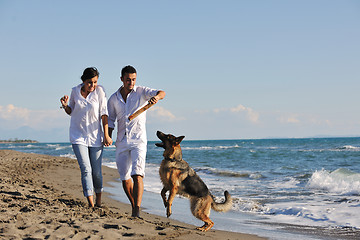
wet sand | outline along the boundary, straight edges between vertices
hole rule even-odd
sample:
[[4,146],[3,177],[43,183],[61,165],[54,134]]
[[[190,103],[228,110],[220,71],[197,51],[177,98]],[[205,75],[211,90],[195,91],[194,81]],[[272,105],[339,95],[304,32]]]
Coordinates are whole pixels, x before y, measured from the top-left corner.
[[[76,160],[68,158],[18,152],[11,150],[0,150],[0,239],[193,239],[243,239],[247,240],[264,239],[253,235],[215,230],[211,230],[205,233],[195,230],[196,226],[190,225],[163,217],[141,212],[141,219],[131,218],[131,209],[130,205],[119,202],[111,198],[108,193],[103,193],[103,207],[91,209],[87,205],[86,199],[83,197],[80,178],[80,171]],[[117,170],[103,166],[104,183],[112,181],[118,178]]]

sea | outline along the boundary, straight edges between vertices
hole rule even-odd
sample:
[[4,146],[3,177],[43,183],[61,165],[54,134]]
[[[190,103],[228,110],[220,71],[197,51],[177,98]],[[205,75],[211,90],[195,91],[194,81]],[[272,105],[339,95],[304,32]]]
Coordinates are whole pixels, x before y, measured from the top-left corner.
[[[226,213],[211,212],[211,218],[215,223],[214,229],[254,234],[272,239],[360,239],[360,137],[355,137],[343,138],[264,139],[183,141],[181,144],[184,158],[203,180],[218,202],[224,201],[224,190],[230,191],[233,201],[232,209]],[[142,206],[145,212],[162,216],[166,216],[166,212],[161,200],[160,193],[162,187],[159,177],[158,171],[162,158],[163,149],[155,146],[156,141],[149,141],[146,163],[146,174],[144,180],[145,189]],[[0,149],[11,149],[23,152],[75,158],[70,143],[1,143]],[[182,197],[178,197],[174,200],[171,218],[200,227],[203,223],[191,215],[189,201]],[[110,187],[106,187],[105,191],[111,193],[115,200],[128,203],[120,182],[118,178],[110,183]],[[103,158],[103,165],[116,169],[115,158],[115,146],[105,148]]]

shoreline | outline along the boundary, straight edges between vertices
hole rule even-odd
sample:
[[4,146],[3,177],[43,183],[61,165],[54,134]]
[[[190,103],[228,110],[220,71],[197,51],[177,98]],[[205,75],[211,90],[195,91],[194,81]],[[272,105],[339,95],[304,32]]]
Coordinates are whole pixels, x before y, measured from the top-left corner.
[[[76,160],[69,158],[19,152],[12,150],[0,150],[0,205],[1,217],[0,238],[19,239],[17,238],[48,239],[64,238],[69,239],[82,239],[90,237],[109,239],[119,239],[125,237],[132,239],[187,239],[192,237],[199,239],[243,239],[247,240],[266,239],[253,235],[212,229],[204,233],[197,230],[195,226],[174,220],[141,211],[141,219],[130,218],[131,208],[129,204],[122,203],[112,198],[110,193],[103,192],[103,207],[91,209],[87,207],[86,199],[83,197],[80,178],[80,171]],[[110,186],[109,183],[116,180],[118,176],[118,170],[103,166],[103,175],[104,187]]]

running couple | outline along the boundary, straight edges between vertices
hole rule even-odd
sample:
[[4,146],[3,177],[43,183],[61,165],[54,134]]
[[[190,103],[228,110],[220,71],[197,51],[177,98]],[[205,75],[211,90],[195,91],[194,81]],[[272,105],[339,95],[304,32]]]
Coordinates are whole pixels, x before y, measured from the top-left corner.
[[147,102],[154,104],[165,97],[164,91],[141,86],[135,86],[137,74],[135,67],[127,66],[121,70],[121,78],[122,86],[107,101],[104,89],[101,85],[98,85],[99,73],[97,69],[93,67],[85,69],[81,78],[82,83],[72,88],[70,98],[66,95],[60,99],[63,108],[67,114],[71,116],[70,125],[70,141],[81,170],[81,179],[84,195],[87,199],[90,207],[101,206],[101,194],[103,189],[102,170],[101,172],[103,146],[110,146],[113,142],[111,137],[117,121],[116,158],[117,168],[122,182],[123,188],[131,204],[133,217],[139,217],[142,198],[144,187],[143,180],[145,173],[145,163],[147,147],[146,125],[146,112],[142,114],[130,121],[128,117]]

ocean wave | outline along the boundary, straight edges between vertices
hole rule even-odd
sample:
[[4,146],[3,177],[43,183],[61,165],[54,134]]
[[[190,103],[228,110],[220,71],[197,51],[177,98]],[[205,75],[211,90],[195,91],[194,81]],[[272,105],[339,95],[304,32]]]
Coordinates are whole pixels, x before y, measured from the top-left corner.
[[337,202],[326,202],[325,205],[323,200],[317,198],[309,199],[305,202],[301,201],[272,201],[240,198],[233,197],[233,203],[232,210],[239,212],[255,213],[267,216],[266,221],[282,223],[294,222],[298,225],[311,226],[336,227],[343,227],[360,228],[360,222],[358,217],[359,213],[359,205],[357,201],[345,201],[340,203],[341,205]]
[[55,147],[55,148],[59,146],[59,144],[46,144],[46,146],[51,147]]
[[[117,169],[117,167],[116,162],[105,162],[103,161],[103,165],[109,167],[110,168]],[[106,159],[102,159],[104,160]]]
[[337,149],[340,150],[347,150],[356,151],[360,151],[360,147],[356,147],[351,145],[347,145],[343,146]]
[[37,146],[30,144],[23,147],[26,148],[33,148],[37,147]]
[[312,175],[307,184],[307,187],[314,189],[326,190],[327,191],[343,195],[360,195],[360,173],[357,173],[344,168],[340,168],[332,172],[327,171],[323,169],[318,171],[315,171]]
[[46,147],[50,149],[54,149],[56,151],[60,151],[65,149],[69,147],[70,146],[66,146],[58,144],[46,144]]
[[232,209],[233,211],[244,212],[252,212],[250,213],[259,212],[264,212],[264,204],[260,201],[259,201],[252,199],[244,199],[233,197],[232,196],[233,206],[232,204]]
[[311,149],[302,149],[294,150],[292,151],[307,152],[349,152],[353,151],[355,152],[360,151],[360,147],[349,145],[343,145],[345,146],[330,148],[323,148],[315,149],[317,148]]
[[269,183],[269,187],[270,186],[276,189],[295,189],[301,181],[294,177],[288,177],[284,179],[285,180],[280,182],[276,181]]
[[64,154],[60,155],[60,157],[64,157],[69,158],[76,159],[76,158],[75,154],[71,154],[67,153],[69,154]]
[[339,203],[326,203],[325,205],[321,199],[314,199],[307,202],[298,202],[289,206],[288,202],[282,203],[269,204],[269,206],[263,206],[260,212],[273,218],[273,221],[280,222],[296,221],[299,225],[331,227],[344,227],[359,228],[360,224],[359,217],[358,219],[359,209],[357,203],[351,202],[344,202],[339,205]]
[[60,151],[70,149],[72,149],[72,146],[70,145],[66,146],[58,146],[53,149],[56,151]]
[[222,150],[227,149],[240,148],[240,146],[236,144],[232,146],[208,146],[192,147],[182,147],[182,150]]
[[221,170],[213,168],[207,167],[197,167],[199,168],[194,168],[195,171],[201,173],[210,174],[219,176],[230,177],[244,178],[257,179],[264,178],[264,176],[262,174],[258,173],[242,173],[234,171],[226,170]]

